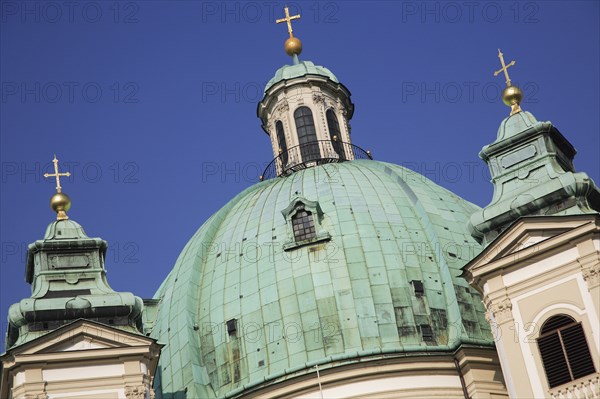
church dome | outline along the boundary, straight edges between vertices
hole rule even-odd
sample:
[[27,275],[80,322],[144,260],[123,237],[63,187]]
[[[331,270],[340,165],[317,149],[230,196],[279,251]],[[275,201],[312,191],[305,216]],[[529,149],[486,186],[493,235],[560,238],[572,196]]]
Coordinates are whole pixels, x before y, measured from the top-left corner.
[[[493,347],[493,340],[480,297],[460,275],[462,266],[482,249],[467,231],[467,220],[478,208],[419,174],[397,165],[369,160],[357,160],[316,166],[256,184],[242,192],[205,222],[184,248],[173,269],[156,294],[162,303],[151,336],[166,344],[161,356],[157,384],[165,397],[187,391],[187,397],[235,397],[251,389],[306,374],[316,365],[323,368],[342,366],[392,356],[434,356],[440,353],[451,353],[462,344],[469,343]],[[297,241],[290,217],[295,209],[314,214],[312,230],[306,224],[299,227],[313,232],[312,238]]]
[[325,77],[336,83],[340,83],[336,77],[328,68],[317,65],[310,61],[298,61],[296,56],[293,65],[285,65],[277,70],[274,77],[268,82],[264,90],[266,92],[274,85],[282,80],[286,80],[307,75],[316,75]]

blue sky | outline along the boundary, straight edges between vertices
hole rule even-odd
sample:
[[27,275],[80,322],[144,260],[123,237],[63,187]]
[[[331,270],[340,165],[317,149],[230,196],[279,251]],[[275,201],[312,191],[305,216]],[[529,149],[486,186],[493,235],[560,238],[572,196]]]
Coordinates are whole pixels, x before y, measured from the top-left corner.
[[[42,238],[46,227],[55,218],[47,203],[54,190],[53,181],[44,181],[42,174],[50,170],[53,153],[73,175],[62,184],[74,203],[68,216],[82,224],[88,235],[109,241],[106,265],[112,288],[150,298],[171,269],[184,245],[205,220],[236,194],[256,182],[264,167],[273,157],[270,144],[256,116],[256,104],[262,97],[262,88],[278,68],[289,61],[282,48],[287,35],[285,26],[273,23],[283,15],[283,3],[274,1],[0,1],[0,153],[2,169],[0,191],[0,314],[4,336],[8,306],[31,294],[24,278],[26,244]],[[350,90],[357,109],[351,122],[353,143],[371,151],[376,159],[408,166],[481,207],[491,201],[492,189],[487,168],[477,155],[482,146],[494,140],[499,124],[509,111],[498,98],[505,81],[492,73],[500,67],[496,49],[501,48],[507,61],[517,60],[509,75],[526,92],[523,107],[541,120],[551,120],[579,151],[574,166],[600,182],[599,60],[600,56],[600,1],[497,1],[485,2],[355,1],[287,2],[292,13],[301,13],[302,19],[294,23],[294,32],[304,43],[302,58],[329,67]]]

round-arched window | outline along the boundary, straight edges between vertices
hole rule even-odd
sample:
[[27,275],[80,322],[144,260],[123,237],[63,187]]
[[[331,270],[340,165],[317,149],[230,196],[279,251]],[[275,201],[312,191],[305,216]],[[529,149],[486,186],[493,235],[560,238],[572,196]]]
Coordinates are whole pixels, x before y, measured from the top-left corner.
[[537,343],[541,356],[543,365],[550,388],[558,386],[596,372],[586,339],[582,324],[577,322],[569,316],[565,315],[557,315],[548,319],[543,325]]

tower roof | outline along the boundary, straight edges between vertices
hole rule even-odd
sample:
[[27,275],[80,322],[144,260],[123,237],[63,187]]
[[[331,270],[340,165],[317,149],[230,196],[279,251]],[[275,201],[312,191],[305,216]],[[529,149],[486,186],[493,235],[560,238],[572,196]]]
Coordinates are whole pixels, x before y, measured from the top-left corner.
[[494,194],[490,204],[472,215],[469,225],[474,237],[487,245],[512,223],[520,217],[536,215],[563,215],[595,213],[600,209],[600,190],[585,172],[576,172],[573,163],[576,150],[551,122],[540,122],[530,112],[519,110],[503,120],[499,127],[496,139],[490,144],[483,147],[479,155],[488,164],[494,186]]
[[54,221],[48,225],[44,236],[44,240],[65,240],[69,239],[73,240],[82,239],[87,239],[89,238],[84,231],[82,226],[74,220],[65,219],[63,220],[58,220]]
[[277,70],[274,77],[268,82],[264,89],[265,93],[275,84],[281,81],[303,76],[308,75],[316,75],[325,77],[336,83],[340,83],[337,78],[328,68],[317,65],[310,61],[299,61],[295,56],[293,65],[285,65]]

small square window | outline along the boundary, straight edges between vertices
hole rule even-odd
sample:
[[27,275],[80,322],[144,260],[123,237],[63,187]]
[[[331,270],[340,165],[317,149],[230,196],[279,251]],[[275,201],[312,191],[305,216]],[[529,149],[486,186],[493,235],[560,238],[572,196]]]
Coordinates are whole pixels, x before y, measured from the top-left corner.
[[434,342],[434,336],[433,331],[430,325],[424,324],[419,326],[421,327],[420,328],[423,341],[428,342]]
[[315,227],[312,213],[304,209],[299,209],[292,219],[294,238],[296,242],[312,239],[316,237],[316,231]]
[[229,336],[235,335],[237,330],[237,320],[235,319],[231,319],[226,322],[227,330]]
[[413,286],[414,292],[416,296],[422,296],[424,293],[424,286],[422,281],[418,280],[412,280],[412,282],[411,282]]

